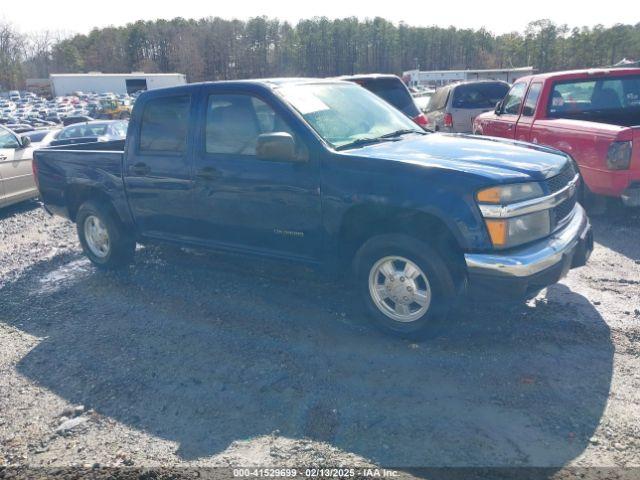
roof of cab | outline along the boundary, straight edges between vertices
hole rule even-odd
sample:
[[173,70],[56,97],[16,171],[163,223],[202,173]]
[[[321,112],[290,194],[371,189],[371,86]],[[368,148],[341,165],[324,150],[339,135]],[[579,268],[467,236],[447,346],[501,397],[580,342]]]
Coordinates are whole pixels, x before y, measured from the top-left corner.
[[341,83],[345,84],[349,83],[336,78],[319,78],[294,77],[290,78],[274,78],[254,79],[228,80],[192,83],[188,84],[165,88],[154,89],[143,92],[141,96],[149,97],[158,94],[174,93],[197,89],[204,85],[227,85],[251,87],[260,87],[273,89],[288,85],[316,84],[320,83],[324,84]]
[[620,76],[627,75],[640,75],[640,68],[593,68],[591,69],[585,69],[561,71],[549,72],[531,75],[525,77],[521,77],[518,81],[528,81],[532,79],[540,80],[553,79],[568,79],[566,80],[574,79],[594,77],[602,75]]

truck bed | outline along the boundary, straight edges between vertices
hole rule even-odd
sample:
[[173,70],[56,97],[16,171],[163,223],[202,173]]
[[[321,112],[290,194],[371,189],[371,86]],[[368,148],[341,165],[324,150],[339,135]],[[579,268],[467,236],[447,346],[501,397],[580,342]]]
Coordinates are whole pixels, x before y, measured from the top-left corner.
[[124,140],[108,142],[95,142],[82,144],[68,145],[39,149],[34,152],[34,171],[40,192],[40,196],[50,212],[73,219],[75,214],[73,207],[68,209],[70,199],[82,195],[87,191],[93,188],[107,194],[117,208],[122,207],[127,211],[123,179]]

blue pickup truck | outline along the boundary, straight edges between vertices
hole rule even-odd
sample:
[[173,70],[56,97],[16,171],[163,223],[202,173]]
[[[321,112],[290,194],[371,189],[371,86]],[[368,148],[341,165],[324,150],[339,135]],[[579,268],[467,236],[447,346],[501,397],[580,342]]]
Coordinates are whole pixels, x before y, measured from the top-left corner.
[[136,244],[160,241],[303,262],[350,274],[372,317],[384,328],[402,335],[422,334],[462,294],[505,300],[528,297],[560,279],[571,268],[585,265],[593,246],[590,222],[575,198],[579,175],[570,157],[550,148],[496,139],[424,132],[407,117],[359,85],[337,80],[281,79],[204,83],[144,92],[135,103],[125,141],[93,143],[37,150],[33,168],[46,210],[75,221],[84,252],[97,267],[112,268],[132,262]]

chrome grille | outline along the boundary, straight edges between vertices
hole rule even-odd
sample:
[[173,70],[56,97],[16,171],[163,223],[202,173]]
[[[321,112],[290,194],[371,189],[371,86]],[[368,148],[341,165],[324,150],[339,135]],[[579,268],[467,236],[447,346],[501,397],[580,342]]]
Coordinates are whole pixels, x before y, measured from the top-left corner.
[[569,161],[568,165],[557,175],[546,180],[545,182],[549,191],[549,194],[552,194],[560,190],[566,186],[575,176],[577,172],[576,172],[572,162]]
[[555,220],[555,225],[559,225],[566,219],[573,209],[577,201],[577,196],[575,192],[571,197],[566,200],[555,207],[554,207],[552,211],[554,220]]

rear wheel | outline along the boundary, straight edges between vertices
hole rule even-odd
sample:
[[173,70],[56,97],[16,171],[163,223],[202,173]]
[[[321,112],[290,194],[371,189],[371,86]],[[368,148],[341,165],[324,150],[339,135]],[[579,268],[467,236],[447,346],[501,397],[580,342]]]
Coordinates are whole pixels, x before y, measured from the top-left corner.
[[121,267],[128,264],[132,261],[135,250],[135,241],[133,237],[120,223],[110,207],[100,202],[89,201],[82,204],[79,209],[76,218],[77,229],[79,238],[85,254],[98,267],[111,269]]
[[363,300],[369,312],[378,325],[387,331],[405,337],[422,337],[434,333],[441,320],[445,318],[450,304],[455,295],[455,287],[451,272],[439,252],[429,245],[406,235],[381,235],[366,242],[356,255],[355,263],[357,279]]

